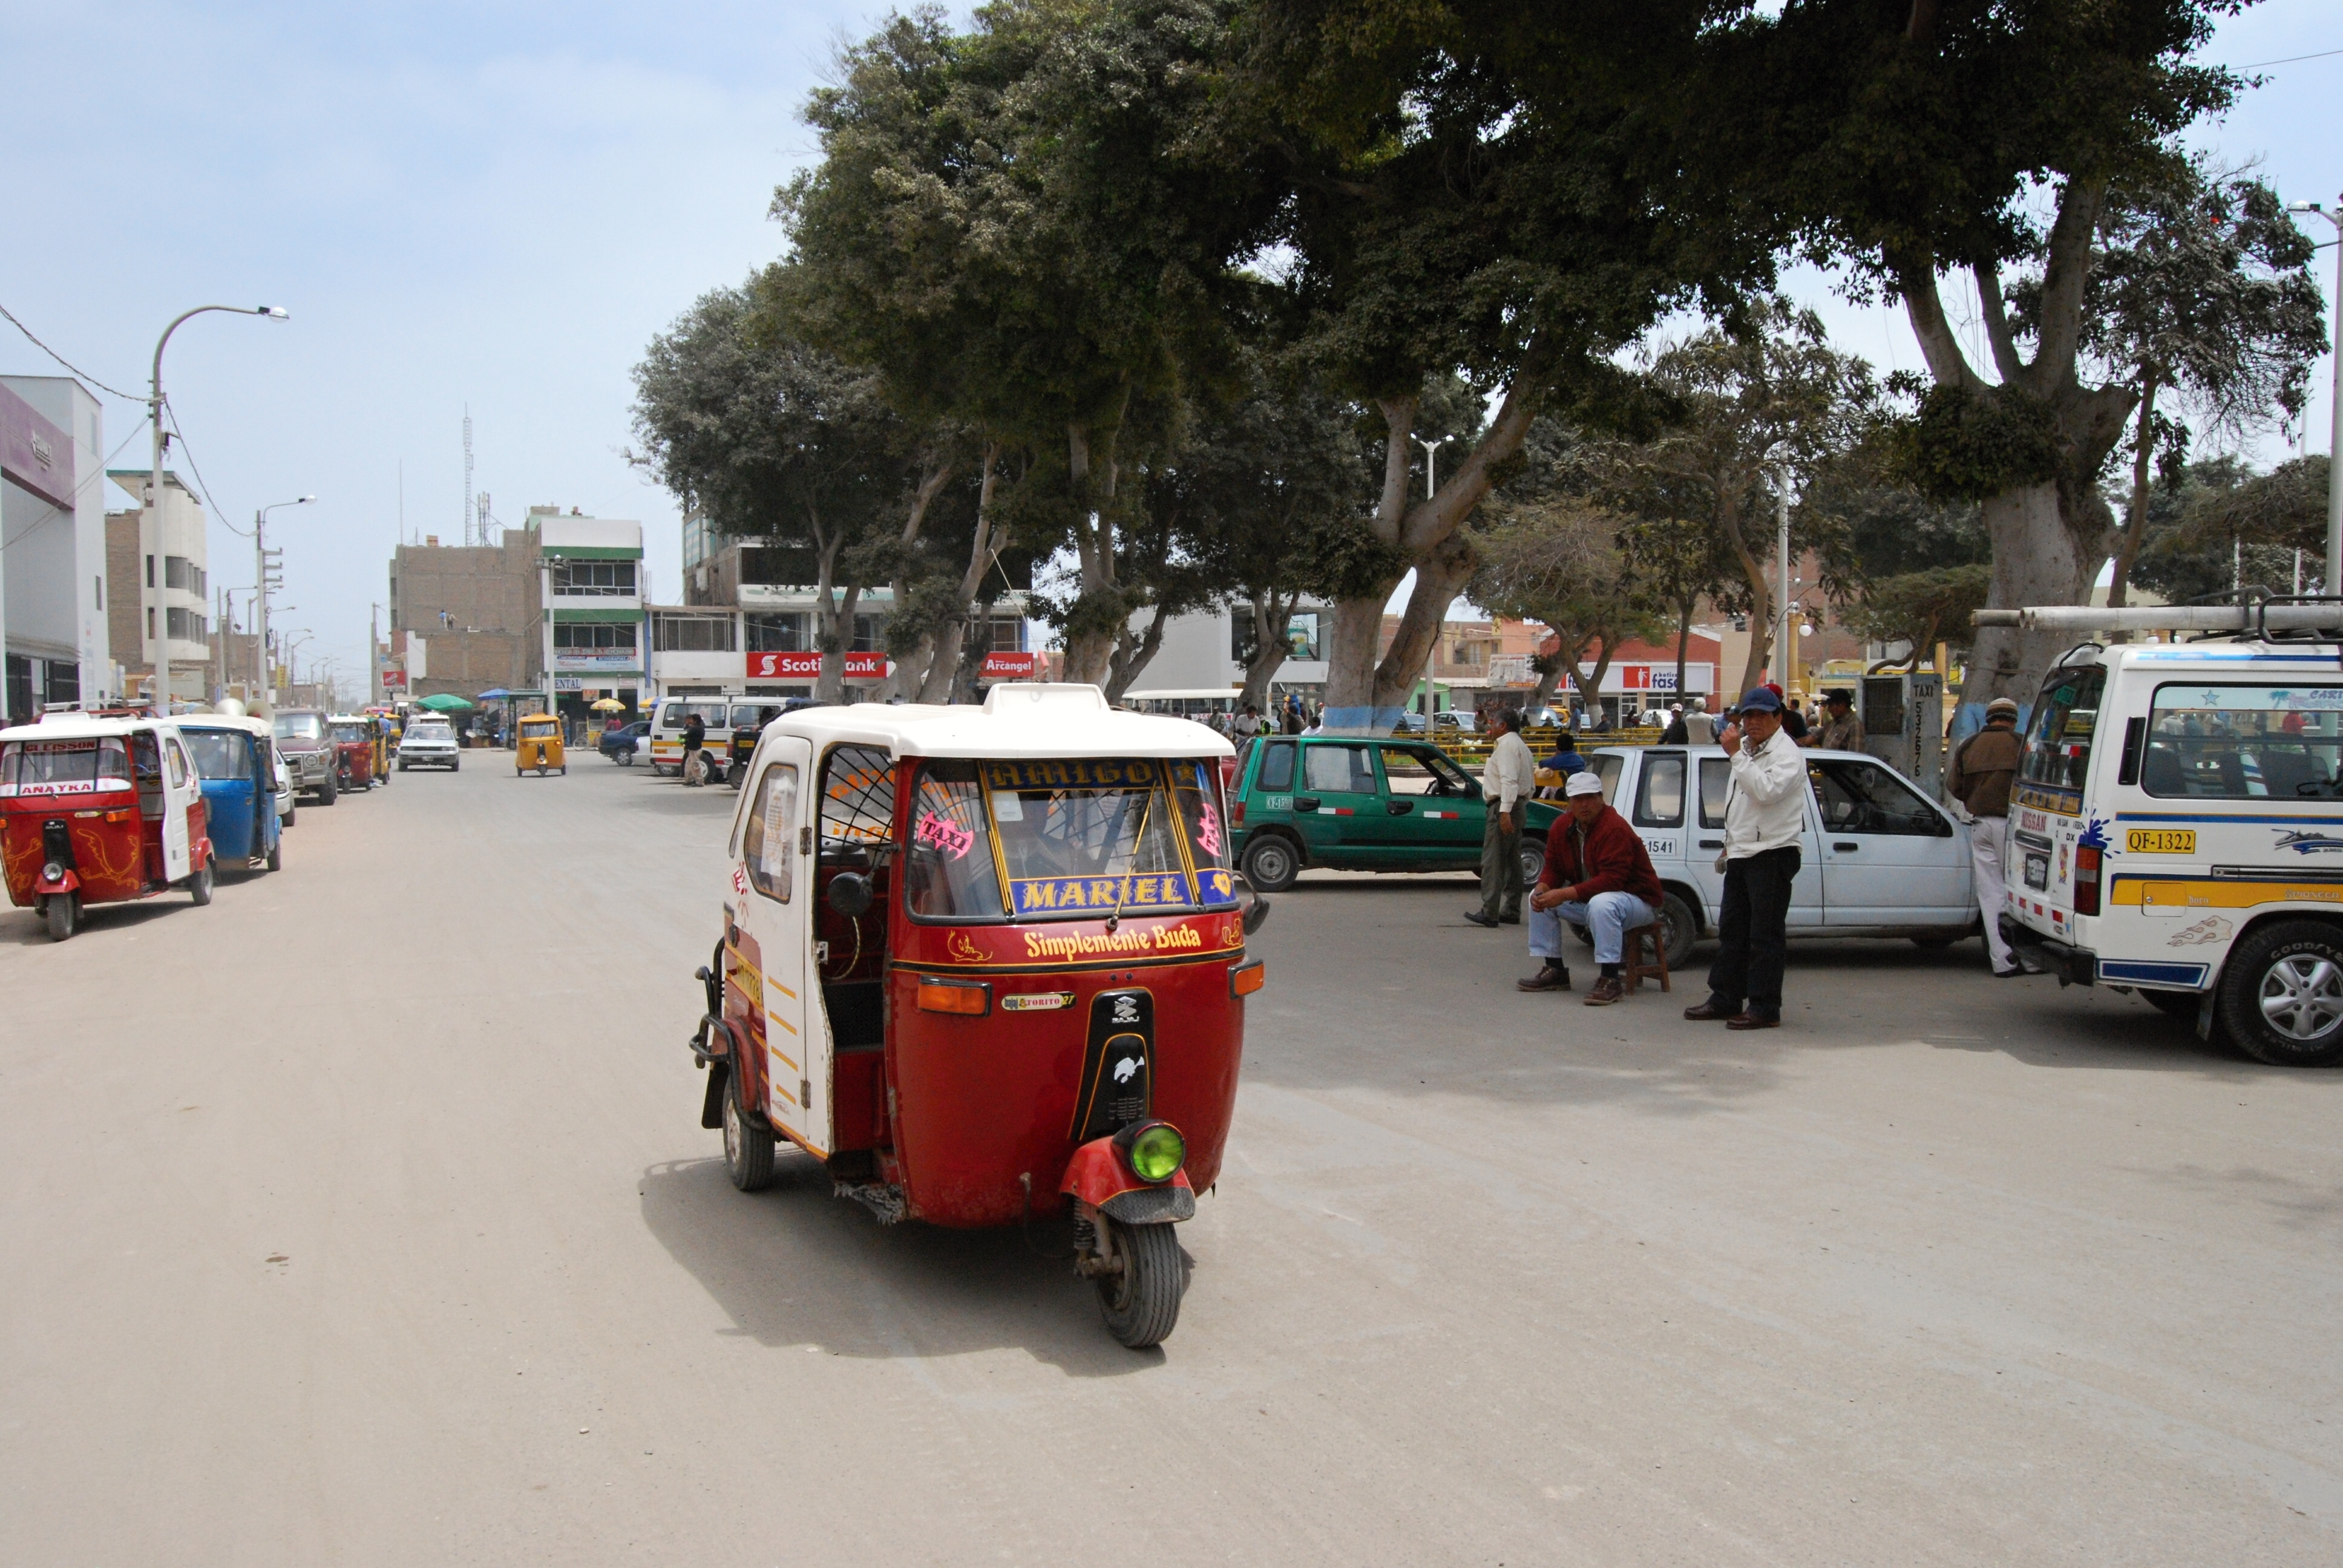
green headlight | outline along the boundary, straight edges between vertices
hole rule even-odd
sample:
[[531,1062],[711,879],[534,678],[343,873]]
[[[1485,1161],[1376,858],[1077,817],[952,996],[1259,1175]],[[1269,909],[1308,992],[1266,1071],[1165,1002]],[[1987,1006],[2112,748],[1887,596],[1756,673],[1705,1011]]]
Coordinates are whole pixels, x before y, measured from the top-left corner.
[[1184,1161],[1184,1140],[1176,1129],[1167,1123],[1157,1122],[1145,1128],[1131,1142],[1128,1158],[1131,1170],[1141,1180],[1152,1183],[1165,1182],[1175,1174]]

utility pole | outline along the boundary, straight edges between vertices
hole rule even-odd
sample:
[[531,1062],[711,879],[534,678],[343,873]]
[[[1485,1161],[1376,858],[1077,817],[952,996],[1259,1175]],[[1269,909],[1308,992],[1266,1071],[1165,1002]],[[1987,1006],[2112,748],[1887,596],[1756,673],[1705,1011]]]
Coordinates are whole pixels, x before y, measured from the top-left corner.
[[242,314],[278,320],[289,319],[287,310],[274,307],[240,307],[205,305],[175,317],[158,339],[152,361],[149,406],[151,434],[150,467],[143,498],[142,535],[151,527],[154,542],[154,572],[150,600],[142,595],[142,607],[154,618],[150,665],[154,672],[151,691],[157,717],[169,712],[167,639],[168,626],[164,597],[167,577],[160,504],[162,465],[167,441],[164,420],[166,402],[160,374],[165,347],[177,327],[196,315],[210,312]]
[[1775,656],[1771,661],[1786,694],[1788,689],[1786,648],[1790,631],[1791,561],[1789,504],[1789,472],[1785,467],[1777,471],[1777,522],[1779,565],[1779,602],[1777,607]]
[[2337,232],[2337,270],[2336,318],[2330,386],[2330,468],[2325,574],[2320,591],[2327,596],[2343,595],[2343,217],[2317,203],[2289,203],[2289,211],[2315,213],[2325,218]]
[[256,550],[255,625],[260,667],[256,682],[254,706],[257,717],[269,717],[275,700],[274,672],[268,655],[268,591],[282,587],[281,564],[282,550],[270,550],[265,545],[265,521],[266,511],[312,503],[317,498],[313,495],[306,495],[287,502],[272,504],[256,509],[254,533]]
[[[1444,628],[1446,606],[1442,604],[1434,610],[1434,624],[1424,668],[1424,730],[1427,742],[1434,739],[1434,682],[1438,648]],[[1436,450],[1452,437],[1445,436],[1429,443],[1421,437],[1412,437],[1426,452],[1426,498],[1429,502],[1436,493]],[[1427,584],[1429,580],[1429,566],[1418,568]]]

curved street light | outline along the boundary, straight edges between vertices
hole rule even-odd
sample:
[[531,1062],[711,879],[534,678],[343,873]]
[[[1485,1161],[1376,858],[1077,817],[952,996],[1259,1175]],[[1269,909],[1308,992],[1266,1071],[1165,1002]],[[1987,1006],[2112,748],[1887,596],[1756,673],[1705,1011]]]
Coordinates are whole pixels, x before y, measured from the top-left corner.
[[2330,463],[2326,560],[2322,593],[2330,596],[2343,594],[2343,216],[2314,202],[2289,202],[2290,212],[2318,214],[2337,229],[2338,271],[2337,317],[2330,388]]
[[[290,501],[271,504],[256,509],[254,534],[256,544],[256,626],[262,648],[266,647],[268,615],[267,594],[269,573],[268,552],[265,545],[265,521],[266,514],[274,510],[314,503],[317,498],[314,495],[302,495]],[[265,705],[273,708],[273,681],[264,678],[261,683]]]
[[273,306],[240,307],[214,305],[195,307],[175,317],[158,338],[152,364],[149,407],[152,433],[150,466],[143,505],[153,528],[156,562],[152,605],[156,631],[149,662],[154,673],[153,688],[157,716],[167,716],[170,710],[167,612],[163,602],[167,578],[166,558],[160,509],[162,464],[166,437],[162,421],[165,400],[160,373],[164,351],[176,327],[195,316],[209,312],[239,314],[277,320],[290,319],[287,311]]

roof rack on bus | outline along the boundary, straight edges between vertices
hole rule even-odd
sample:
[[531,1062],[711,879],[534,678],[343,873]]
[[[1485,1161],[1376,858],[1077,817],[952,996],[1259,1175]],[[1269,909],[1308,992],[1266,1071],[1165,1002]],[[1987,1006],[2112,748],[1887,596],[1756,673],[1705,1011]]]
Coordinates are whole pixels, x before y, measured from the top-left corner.
[[2248,589],[2235,597],[2241,602],[2145,606],[2052,606],[1976,610],[1973,621],[1977,628],[2001,627],[2026,630],[2071,631],[2190,631],[2252,636],[2266,640],[2300,639],[2307,633],[2324,631],[2343,633],[2343,596],[2273,596],[2261,589]]

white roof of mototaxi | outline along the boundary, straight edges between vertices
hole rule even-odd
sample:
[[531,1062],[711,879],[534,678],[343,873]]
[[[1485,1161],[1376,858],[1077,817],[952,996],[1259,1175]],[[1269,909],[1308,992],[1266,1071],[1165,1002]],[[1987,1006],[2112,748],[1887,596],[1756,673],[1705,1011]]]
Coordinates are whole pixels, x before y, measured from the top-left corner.
[[157,729],[176,729],[179,719],[198,716],[181,716],[161,719],[151,717],[96,717],[75,713],[61,713],[45,716],[33,724],[0,729],[0,743],[15,740],[51,740],[86,739],[126,738],[135,732]]
[[993,686],[983,705],[863,704],[808,709],[777,718],[764,728],[763,736],[799,736],[819,748],[840,742],[885,749],[892,758],[927,757],[992,759],[1111,758],[1182,759],[1234,755],[1231,742],[1206,726],[1184,719],[1124,712],[1111,709],[1095,685],[1020,682]]

